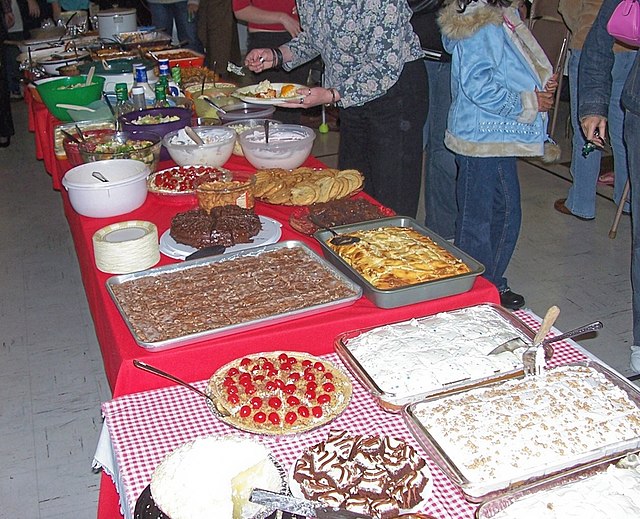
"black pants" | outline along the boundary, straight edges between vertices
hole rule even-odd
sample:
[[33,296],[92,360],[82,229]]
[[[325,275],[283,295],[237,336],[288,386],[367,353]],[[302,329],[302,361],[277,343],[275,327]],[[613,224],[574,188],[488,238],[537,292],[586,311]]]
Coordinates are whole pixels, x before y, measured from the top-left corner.
[[14,135],[14,129],[11,111],[10,92],[8,81],[8,76],[7,69],[5,65],[5,60],[4,53],[0,50],[0,137],[9,137]]
[[392,208],[399,215],[416,217],[420,193],[422,167],[423,129],[428,110],[428,86],[424,64],[421,59],[406,64],[397,82],[386,94],[363,105],[340,110],[340,129],[339,168],[344,169],[357,169],[365,175],[365,191],[386,206]]

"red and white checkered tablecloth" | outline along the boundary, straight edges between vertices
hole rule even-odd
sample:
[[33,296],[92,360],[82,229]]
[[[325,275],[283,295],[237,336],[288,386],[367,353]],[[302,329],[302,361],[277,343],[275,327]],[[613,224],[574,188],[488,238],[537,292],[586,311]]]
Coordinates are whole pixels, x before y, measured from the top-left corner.
[[[274,437],[250,435],[239,431],[217,420],[209,410],[204,399],[183,387],[176,386],[123,396],[103,404],[102,409],[118,467],[126,504],[132,516],[137,498],[149,483],[152,472],[165,455],[184,443],[201,436],[231,434],[251,437],[264,443],[285,468],[289,467],[307,447],[325,439],[329,428],[343,429],[356,434],[384,434],[403,439],[413,444],[427,460],[434,480],[434,491],[422,510],[440,519],[453,518],[472,519],[476,506],[467,502],[460,491],[425,454],[411,435],[401,416],[383,411],[364,387],[351,377],[354,389],[351,402],[342,415],[326,426],[304,434]],[[587,356],[572,341],[554,343],[555,353],[550,366],[585,360]],[[534,330],[539,327],[540,319],[530,312],[520,311],[515,314]],[[324,357],[343,367],[336,354],[331,354]],[[200,381],[194,384],[203,390],[207,381]]]

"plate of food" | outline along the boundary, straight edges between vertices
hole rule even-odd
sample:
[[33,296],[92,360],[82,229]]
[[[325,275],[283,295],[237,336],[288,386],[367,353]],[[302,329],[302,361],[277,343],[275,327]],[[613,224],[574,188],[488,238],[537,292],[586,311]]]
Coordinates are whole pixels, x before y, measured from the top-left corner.
[[211,176],[212,180],[226,181],[231,179],[232,173],[228,170],[223,168],[200,165],[196,166],[178,166],[167,168],[149,175],[147,183],[149,192],[160,195],[176,196],[177,195],[193,195],[195,192],[195,181],[206,175]]
[[211,516],[238,519],[264,519],[272,514],[272,510],[248,501],[251,491],[255,486],[277,492],[287,492],[287,478],[286,473],[267,448],[255,440],[230,436],[205,436],[183,444],[167,454],[153,471],[150,484],[143,490],[135,505],[134,519],[178,519],[188,517],[199,517],[198,511],[206,509]]
[[229,414],[219,419],[241,430],[263,435],[280,435],[302,433],[327,424],[341,414],[349,403],[352,392],[352,385],[347,375],[331,362],[302,352],[276,351],[249,355],[232,361],[215,372],[208,382],[207,393]]
[[320,202],[326,202],[351,196],[362,190],[364,179],[360,172],[352,169],[342,170],[330,168],[319,169],[307,167],[300,167],[292,170],[276,168],[258,170],[255,176],[254,196],[265,202],[278,205],[305,206]]
[[319,224],[325,227],[332,227],[350,224],[392,216],[396,213],[391,209],[384,206],[375,204],[365,198],[344,198],[295,208],[291,214],[289,220],[290,225],[299,232],[310,235],[319,230]]
[[[250,242],[240,243],[227,247],[224,252],[235,252],[255,247],[276,243],[280,238],[282,234],[281,225],[278,221],[264,216],[258,216],[261,224],[261,229],[256,235],[252,237]],[[167,229],[160,237],[159,246],[160,252],[174,259],[184,260],[191,254],[193,254],[200,249],[184,243],[177,242],[171,235],[171,229]]]
[[289,83],[270,82],[269,80],[265,80],[260,83],[239,88],[234,91],[232,95],[247,103],[272,105],[299,100],[305,97],[296,91],[301,88],[306,88],[304,85]]
[[401,513],[414,512],[423,509],[433,490],[433,479],[426,462],[414,447],[402,440],[386,435],[360,435],[341,430],[330,430],[327,439],[305,450],[300,458],[291,466],[289,474],[289,487],[293,496],[319,502],[323,505],[344,509],[378,519],[397,516]]

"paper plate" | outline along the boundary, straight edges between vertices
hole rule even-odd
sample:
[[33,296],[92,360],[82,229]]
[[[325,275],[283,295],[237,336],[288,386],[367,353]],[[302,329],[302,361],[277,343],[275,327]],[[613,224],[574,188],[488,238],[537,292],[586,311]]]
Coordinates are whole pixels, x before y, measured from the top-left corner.
[[156,264],[160,259],[157,227],[151,222],[136,220],[132,220],[109,225],[97,231],[93,236],[94,254],[97,268],[103,272],[113,274],[125,274],[147,269]]

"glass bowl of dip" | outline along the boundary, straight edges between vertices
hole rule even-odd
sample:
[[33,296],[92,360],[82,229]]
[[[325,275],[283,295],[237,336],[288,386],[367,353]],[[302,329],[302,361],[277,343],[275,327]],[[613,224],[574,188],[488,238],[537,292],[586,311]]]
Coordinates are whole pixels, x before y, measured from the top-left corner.
[[292,124],[279,124],[269,128],[269,137],[267,142],[264,127],[258,127],[247,130],[239,135],[240,144],[247,160],[255,167],[259,169],[278,168],[293,169],[302,165],[310,154],[315,137],[314,130],[305,126]]
[[232,153],[236,139],[236,133],[233,129],[220,126],[199,126],[192,129],[202,139],[203,145],[196,144],[186,133],[184,129],[170,132],[164,136],[163,141],[164,146],[175,163],[181,166],[200,165],[219,167],[228,161]]

